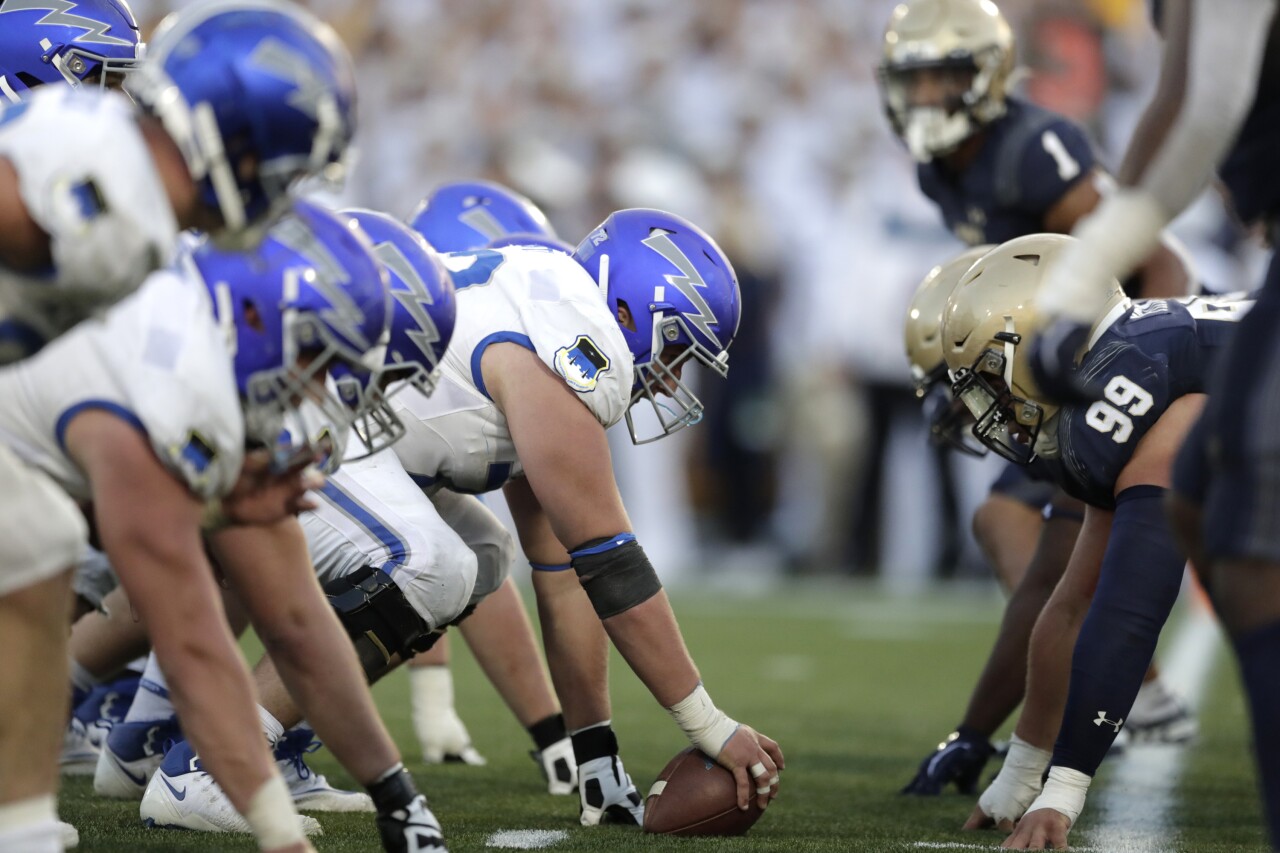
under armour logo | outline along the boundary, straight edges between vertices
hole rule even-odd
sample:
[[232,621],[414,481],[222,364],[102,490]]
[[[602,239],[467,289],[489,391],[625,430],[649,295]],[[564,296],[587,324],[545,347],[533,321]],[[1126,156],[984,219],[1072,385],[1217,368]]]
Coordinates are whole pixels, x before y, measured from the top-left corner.
[[1116,733],[1118,733],[1124,721],[1122,717],[1120,720],[1112,720],[1107,718],[1106,711],[1099,711],[1097,718],[1093,721],[1096,726],[1101,727],[1104,723],[1113,726]]

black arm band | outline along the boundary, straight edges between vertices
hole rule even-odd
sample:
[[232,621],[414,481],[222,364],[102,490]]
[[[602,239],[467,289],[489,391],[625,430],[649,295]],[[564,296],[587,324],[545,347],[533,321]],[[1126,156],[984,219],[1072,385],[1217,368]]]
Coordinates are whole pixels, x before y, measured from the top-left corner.
[[662,585],[642,548],[631,534],[622,534],[588,542],[571,551],[572,565],[598,616],[603,620],[624,612],[647,601],[662,589]]

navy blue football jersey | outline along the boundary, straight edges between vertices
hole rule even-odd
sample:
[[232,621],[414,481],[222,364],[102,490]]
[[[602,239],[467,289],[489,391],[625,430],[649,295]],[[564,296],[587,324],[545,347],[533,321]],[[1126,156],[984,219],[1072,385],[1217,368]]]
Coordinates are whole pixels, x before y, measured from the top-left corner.
[[[1276,217],[1280,212],[1280,171],[1275,168],[1276,153],[1280,150],[1280,81],[1270,80],[1268,74],[1264,73],[1251,108],[1231,149],[1219,169],[1220,177],[1230,193],[1232,206],[1240,220],[1246,224]],[[1280,58],[1268,56],[1266,65],[1280,63]]]
[[1007,114],[986,127],[984,141],[975,159],[961,173],[952,172],[938,159],[918,166],[918,181],[923,192],[938,206],[947,227],[968,245],[997,244],[1027,234],[1043,232],[1046,213],[1079,181],[1087,179],[1097,160],[1084,131],[1068,119],[1016,98],[1009,98]]
[[1190,393],[1207,393],[1211,362],[1227,342],[1236,322],[1253,302],[1192,297],[1184,300],[1138,300],[1109,327],[1085,356],[1081,366],[1082,376],[1105,389],[1105,398],[1089,405],[1062,409],[1057,424],[1058,457],[1045,460],[1064,490],[1090,505],[1104,509],[1113,509],[1115,482],[1144,435],[1175,400]]

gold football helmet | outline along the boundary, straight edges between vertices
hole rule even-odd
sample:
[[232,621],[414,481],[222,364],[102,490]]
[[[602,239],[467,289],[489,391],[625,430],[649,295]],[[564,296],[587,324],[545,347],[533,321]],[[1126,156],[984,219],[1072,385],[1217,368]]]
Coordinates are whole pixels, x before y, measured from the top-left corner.
[[878,76],[883,103],[892,125],[917,161],[926,162],[951,152],[983,126],[1005,115],[1008,84],[1015,58],[1014,39],[1009,24],[991,0],[906,0],[894,9],[884,37],[884,53]]
[[[1033,234],[1005,242],[976,261],[963,275],[945,306],[942,328],[943,355],[953,378],[953,391],[977,420],[972,431],[983,444],[1010,460],[1026,464],[1038,454],[1052,455],[1055,445],[1051,425],[1059,407],[1040,402],[1044,398],[1032,378],[1028,354],[1031,342],[1047,323],[1035,308],[1036,296],[1054,263],[1074,238],[1056,234]],[[1119,282],[1113,279],[1099,296],[1098,303],[1104,305],[1097,322],[1107,318],[1115,307],[1127,302]]]
[[947,299],[961,277],[975,261],[993,247],[986,245],[970,249],[946,263],[933,267],[918,286],[908,309],[904,331],[904,342],[917,398],[921,400],[929,425],[931,442],[945,444],[970,455],[980,456],[985,454],[985,448],[973,440],[970,428],[973,420],[963,403],[953,397],[942,348],[942,318]]

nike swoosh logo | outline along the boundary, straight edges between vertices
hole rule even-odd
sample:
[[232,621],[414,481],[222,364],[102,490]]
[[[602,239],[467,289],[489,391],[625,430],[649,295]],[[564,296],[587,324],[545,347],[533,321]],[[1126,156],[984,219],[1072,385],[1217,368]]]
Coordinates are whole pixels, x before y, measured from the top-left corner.
[[186,795],[186,789],[185,787],[180,791],[176,788],[162,775],[161,780],[166,786],[177,800],[181,801],[185,799]]
[[132,781],[137,785],[143,787],[147,785],[148,780],[145,774],[136,774],[123,765],[124,764],[113,756],[112,759],[119,769]]

